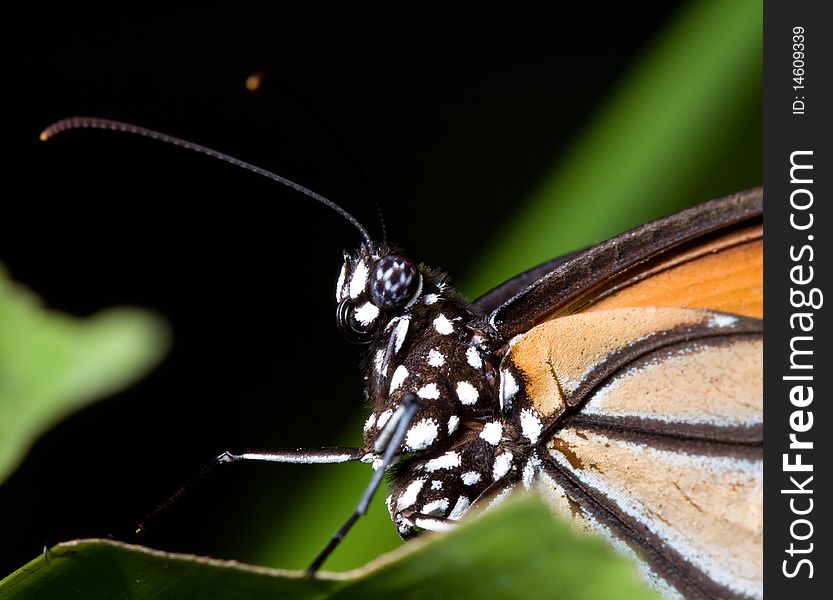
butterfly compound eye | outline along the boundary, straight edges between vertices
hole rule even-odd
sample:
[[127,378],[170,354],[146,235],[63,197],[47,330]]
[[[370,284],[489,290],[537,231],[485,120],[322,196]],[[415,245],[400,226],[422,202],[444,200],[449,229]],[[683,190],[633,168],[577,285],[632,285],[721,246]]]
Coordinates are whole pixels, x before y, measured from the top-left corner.
[[389,311],[401,308],[410,302],[419,292],[421,285],[421,276],[415,264],[407,258],[395,255],[388,255],[380,258],[373,266],[370,279],[368,284],[371,301],[380,309]]

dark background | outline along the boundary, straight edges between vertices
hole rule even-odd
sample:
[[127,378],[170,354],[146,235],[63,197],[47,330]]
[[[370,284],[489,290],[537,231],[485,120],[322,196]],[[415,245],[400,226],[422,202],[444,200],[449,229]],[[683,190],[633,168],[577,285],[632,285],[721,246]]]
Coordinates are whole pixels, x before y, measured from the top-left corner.
[[[15,34],[5,39],[5,183],[0,220],[0,258],[15,280],[36,291],[52,307],[81,317],[115,305],[138,305],[165,315],[175,341],[168,359],[140,383],[65,420],[38,442],[17,472],[0,489],[0,577],[37,555],[43,544],[78,537],[113,535],[124,540],[135,523],[220,450],[338,444],[362,404],[358,354],[335,330],[333,290],[343,248],[353,248],[358,235],[333,213],[273,183],[202,156],[130,136],[92,132],[66,134],[45,145],[36,142],[40,129],[57,118],[82,114],[127,120],[202,143],[275,171],[336,200],[379,235],[374,199],[383,212],[390,238],[458,280],[512,210],[557,159],[644,48],[675,13],[679,2],[638,5],[585,3],[552,15],[378,13],[364,8],[320,8],[308,12],[170,8],[157,12],[17,14],[6,21]],[[269,508],[275,521],[309,469],[239,465],[209,479],[158,522],[144,541],[160,548],[246,560],[249,541],[259,530],[258,509]],[[267,73],[265,89],[246,92],[244,78],[258,70]]]

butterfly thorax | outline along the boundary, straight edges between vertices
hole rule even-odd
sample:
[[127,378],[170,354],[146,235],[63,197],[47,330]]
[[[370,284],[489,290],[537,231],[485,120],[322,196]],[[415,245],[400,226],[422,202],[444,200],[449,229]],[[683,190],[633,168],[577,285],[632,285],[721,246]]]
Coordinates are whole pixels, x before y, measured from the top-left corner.
[[483,319],[455,300],[444,298],[440,289],[425,295],[409,312],[392,318],[384,328],[383,334],[370,346],[370,359],[367,369],[367,396],[373,409],[365,425],[365,443],[372,447],[376,436],[407,394],[416,394],[419,406],[403,446],[404,452],[421,452],[446,443],[464,422],[484,420],[495,416],[497,409],[495,398],[497,373],[493,350],[496,341],[491,329]]

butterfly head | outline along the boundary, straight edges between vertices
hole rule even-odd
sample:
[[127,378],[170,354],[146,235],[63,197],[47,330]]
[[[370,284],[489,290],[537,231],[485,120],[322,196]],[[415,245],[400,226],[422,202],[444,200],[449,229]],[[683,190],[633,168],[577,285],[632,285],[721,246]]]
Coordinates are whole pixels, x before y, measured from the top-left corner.
[[420,267],[410,259],[397,253],[385,251],[371,251],[363,248],[354,255],[346,254],[336,288],[337,314],[337,326],[349,341],[359,344],[370,344],[380,329],[393,318],[406,314],[421,299],[424,279]]

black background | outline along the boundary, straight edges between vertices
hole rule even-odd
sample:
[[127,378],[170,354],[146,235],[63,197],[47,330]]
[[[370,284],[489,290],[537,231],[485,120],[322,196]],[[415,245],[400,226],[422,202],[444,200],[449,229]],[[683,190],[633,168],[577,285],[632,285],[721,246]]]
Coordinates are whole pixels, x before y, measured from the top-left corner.
[[[113,13],[80,10],[9,15],[5,40],[5,183],[0,220],[0,258],[15,280],[35,290],[52,307],[81,317],[115,305],[145,306],[165,316],[172,328],[175,346],[165,362],[140,383],[67,419],[42,438],[0,492],[2,515],[1,576],[35,556],[43,544],[71,538],[113,535],[123,539],[141,517],[220,450],[334,444],[362,403],[357,351],[338,336],[333,323],[333,288],[343,249],[357,244],[357,234],[333,213],[270,182],[196,154],[123,135],[81,131],[39,145],[38,131],[55,119],[79,113],[126,120],[202,143],[276,171],[338,201],[379,235],[374,199],[383,211],[390,238],[459,279],[511,210],[564,150],[643,49],[678,9],[674,1],[647,5],[585,3],[551,15],[379,13],[365,8],[316,8],[306,12],[271,9],[179,8]],[[150,533],[153,546],[246,560],[246,539],[258,526],[244,517],[252,506],[273,506],[276,515],[303,472],[240,466],[208,481]],[[266,88],[255,94],[245,91],[244,78],[256,70],[267,73]]]

